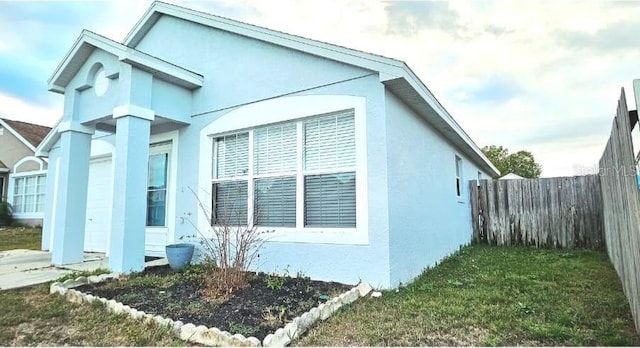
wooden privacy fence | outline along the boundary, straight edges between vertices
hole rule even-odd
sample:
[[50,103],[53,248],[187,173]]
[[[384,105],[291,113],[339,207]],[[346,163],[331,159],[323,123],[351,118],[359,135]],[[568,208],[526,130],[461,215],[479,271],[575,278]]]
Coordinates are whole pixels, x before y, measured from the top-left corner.
[[602,204],[599,176],[589,176],[512,180],[489,180],[471,181],[470,188],[472,206],[473,238],[474,243],[484,243],[492,245],[534,245],[540,247],[560,247],[564,248],[583,247],[603,249]]
[[601,181],[603,206],[604,230],[607,251],[610,259],[613,264],[622,283],[625,294],[628,298],[637,330],[640,334],[640,193],[636,179],[635,159],[630,131],[637,122],[637,117],[631,118],[628,111],[625,95],[623,88],[618,104],[617,113],[612,126],[611,135],[599,163],[599,177]]
[[[623,88],[609,139],[599,163],[599,175],[572,177],[515,180],[490,180],[472,181],[470,187],[474,242],[503,245],[521,244],[542,247],[588,247],[598,249],[605,247],[611,261],[620,279],[629,302],[636,328],[640,334],[640,192],[637,181],[637,173],[631,131],[638,122],[638,113],[628,111]],[[640,80],[635,80],[634,84],[637,102],[640,99]]]

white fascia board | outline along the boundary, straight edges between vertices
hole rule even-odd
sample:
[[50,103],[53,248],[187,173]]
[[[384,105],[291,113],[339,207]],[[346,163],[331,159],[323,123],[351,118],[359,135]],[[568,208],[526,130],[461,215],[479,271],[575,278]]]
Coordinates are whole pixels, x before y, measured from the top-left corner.
[[398,60],[326,43],[244,23],[173,5],[155,1],[149,9],[124,40],[124,44],[130,47],[135,47],[147,33],[161,15],[167,15],[225,31],[267,42],[303,52],[378,72],[381,83],[400,77],[404,78],[416,91],[441,117],[489,168],[493,170],[496,176],[500,173],[478,147],[442,106],[419,79],[404,62]]
[[69,63],[71,60],[77,53],[81,46],[81,43],[86,32],[86,30],[83,30],[67,53],[63,59],[58,65],[50,77],[47,82],[49,87],[49,91],[60,93],[64,93],[64,87],[58,85],[53,82],[57,80],[64,69]]
[[167,15],[214,28],[270,43],[341,62],[381,73],[388,79],[402,75],[404,63],[397,60],[335,45],[301,37],[224,18],[169,4],[154,2],[150,8],[125,39],[124,44],[133,48],[140,42],[152,26],[146,23],[154,23],[162,15]]
[[120,60],[124,62],[135,66],[147,71],[157,74],[164,75],[164,77],[171,77],[177,79],[181,85],[190,89],[194,89],[202,86],[204,81],[203,76],[170,63],[159,59],[129,47],[123,45],[123,52],[119,57]]
[[33,152],[35,152],[35,147],[29,142],[19,133],[11,127],[5,122],[1,119],[0,120],[0,125],[6,129],[8,130],[26,146]]

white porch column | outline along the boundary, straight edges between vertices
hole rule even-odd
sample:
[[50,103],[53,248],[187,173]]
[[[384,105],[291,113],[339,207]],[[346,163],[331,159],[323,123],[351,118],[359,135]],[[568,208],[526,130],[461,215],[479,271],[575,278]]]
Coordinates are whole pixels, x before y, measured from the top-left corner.
[[116,118],[116,141],[114,157],[115,168],[114,172],[113,203],[109,255],[109,266],[112,271],[126,273],[144,270],[145,233],[147,197],[148,159],[149,153],[150,125],[154,114],[149,109],[146,115],[132,116],[131,107],[113,110]]
[[53,240],[52,261],[53,265],[61,265],[82,262],[83,258],[87,194],[91,140],[93,129],[80,125],[72,125],[70,121],[59,125],[60,139],[60,155],[57,167],[57,186],[55,196],[55,215],[53,227]]

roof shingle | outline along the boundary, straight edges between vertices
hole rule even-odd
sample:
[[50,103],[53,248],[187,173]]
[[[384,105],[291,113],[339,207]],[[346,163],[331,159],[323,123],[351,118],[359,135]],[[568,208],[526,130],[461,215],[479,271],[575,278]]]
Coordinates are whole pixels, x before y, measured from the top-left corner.
[[11,120],[2,118],[3,121],[36,148],[40,143],[46,136],[50,132],[51,128],[49,127],[33,124],[20,121]]

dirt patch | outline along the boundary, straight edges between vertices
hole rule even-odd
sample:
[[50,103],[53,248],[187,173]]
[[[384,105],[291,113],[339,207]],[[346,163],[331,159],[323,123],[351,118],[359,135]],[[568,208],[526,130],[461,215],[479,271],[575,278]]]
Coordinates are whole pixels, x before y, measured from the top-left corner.
[[310,309],[351,288],[351,286],[339,283],[316,281],[305,278],[282,277],[281,281],[273,276],[262,273],[250,273],[250,286],[234,292],[228,300],[208,300],[203,296],[204,284],[203,274],[185,273],[175,273],[167,266],[148,268],[144,273],[120,281],[114,280],[98,284],[90,284],[78,288],[80,291],[109,299],[113,299],[138,310],[179,321],[212,327],[261,339]]

